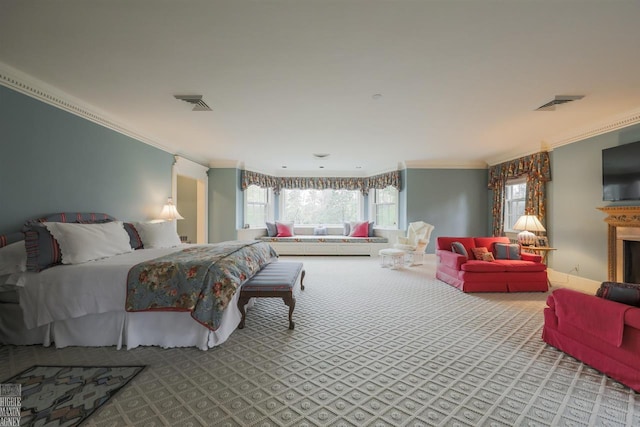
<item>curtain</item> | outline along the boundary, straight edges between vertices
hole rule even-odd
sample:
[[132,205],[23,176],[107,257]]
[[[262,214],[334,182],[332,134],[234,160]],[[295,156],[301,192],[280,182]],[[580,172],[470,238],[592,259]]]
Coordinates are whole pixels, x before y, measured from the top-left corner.
[[281,189],[336,189],[357,190],[361,191],[364,195],[368,194],[370,189],[383,189],[390,185],[400,190],[400,171],[395,171],[368,177],[277,177],[244,170],[242,172],[241,187],[243,191],[251,185],[256,185],[265,188],[272,188],[275,194],[279,194]]
[[492,231],[494,236],[504,236],[504,197],[505,187],[508,180],[526,176],[526,192],[525,213],[536,215],[546,228],[546,182],[551,181],[550,162],[548,152],[541,152],[492,166],[489,170],[489,180],[488,187],[493,190]]

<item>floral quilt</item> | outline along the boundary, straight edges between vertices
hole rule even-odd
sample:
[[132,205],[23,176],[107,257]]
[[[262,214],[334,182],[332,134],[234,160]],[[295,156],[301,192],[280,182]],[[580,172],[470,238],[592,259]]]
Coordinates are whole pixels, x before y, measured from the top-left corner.
[[277,253],[268,243],[257,241],[249,242],[233,241],[210,245],[193,246],[180,251],[135,265],[128,273],[127,287],[126,310],[130,312],[145,311],[189,311],[194,319],[211,330],[216,330],[219,326],[223,311],[232,299],[237,289],[263,267],[277,257]]

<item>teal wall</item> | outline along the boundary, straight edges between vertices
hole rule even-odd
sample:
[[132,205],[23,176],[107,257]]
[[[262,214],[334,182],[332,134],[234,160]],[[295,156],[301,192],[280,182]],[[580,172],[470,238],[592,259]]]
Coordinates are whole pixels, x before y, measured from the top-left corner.
[[[631,142],[640,141],[640,125],[627,128],[556,148],[551,154],[552,180],[548,185],[548,203],[549,207],[547,227],[551,245],[557,249],[550,257],[549,265],[556,271],[576,275],[597,281],[607,280],[607,225],[604,221],[606,215],[595,208],[605,206],[640,205],[640,201],[630,202],[602,202],[602,178],[601,155],[602,149]],[[579,265],[578,273],[573,269]]]
[[229,240],[235,240],[237,237],[236,229],[241,227],[241,223],[238,222],[238,215],[241,215],[243,202],[240,187],[240,170],[233,168],[213,168],[209,170],[209,243],[216,243]]
[[171,194],[171,169],[173,155],[7,88],[0,85],[0,234],[19,230],[25,220],[50,213],[67,211],[106,212],[120,219],[133,220],[151,219],[159,213],[162,206]]
[[435,241],[438,236],[484,236],[489,235],[488,222],[489,211],[488,206],[487,169],[407,169],[404,185],[406,193],[406,223],[421,220],[435,226],[426,252],[435,253]]

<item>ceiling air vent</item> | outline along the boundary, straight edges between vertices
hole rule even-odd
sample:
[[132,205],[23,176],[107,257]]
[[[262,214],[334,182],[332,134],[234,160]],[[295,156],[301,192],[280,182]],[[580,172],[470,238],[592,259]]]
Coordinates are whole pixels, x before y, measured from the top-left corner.
[[585,96],[582,95],[557,95],[553,100],[537,108],[535,111],[554,111],[557,105],[564,104],[573,101],[581,99]]
[[202,95],[174,95],[175,98],[186,102],[194,105],[193,111],[213,111],[202,99]]

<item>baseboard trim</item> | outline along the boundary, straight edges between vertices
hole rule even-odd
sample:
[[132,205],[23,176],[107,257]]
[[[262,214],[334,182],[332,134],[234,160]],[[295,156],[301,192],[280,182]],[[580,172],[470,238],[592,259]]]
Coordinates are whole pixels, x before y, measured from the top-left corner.
[[601,282],[586,278],[556,271],[549,268],[547,270],[549,280],[551,284],[552,288],[569,288],[584,293],[594,295],[600,286]]

